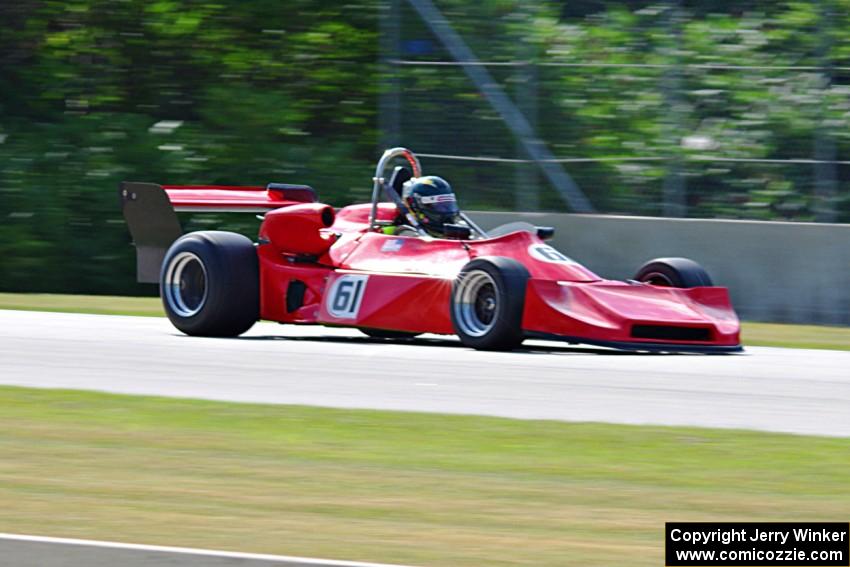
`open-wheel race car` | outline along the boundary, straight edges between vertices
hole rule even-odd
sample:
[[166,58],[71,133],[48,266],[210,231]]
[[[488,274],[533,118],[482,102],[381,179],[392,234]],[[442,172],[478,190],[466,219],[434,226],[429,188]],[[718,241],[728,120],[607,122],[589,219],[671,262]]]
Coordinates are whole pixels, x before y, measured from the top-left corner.
[[[457,335],[463,344],[478,349],[513,349],[529,337],[650,351],[739,352],[739,323],[725,288],[714,287],[704,268],[684,258],[656,259],[645,264],[630,281],[605,280],[546,243],[554,230],[515,222],[487,232],[456,207],[454,196],[440,178],[423,178],[419,160],[406,148],[394,148],[383,153],[375,173],[371,203],[347,206],[337,210],[320,202],[309,186],[272,183],[265,187],[175,186],[125,182],[119,187],[123,212],[136,246],[138,281],[159,283],[164,308],[173,325],[188,335],[238,336],[260,319],[286,323],[354,327],[375,338],[409,338],[424,333]],[[183,233],[175,211],[248,212],[263,213],[257,243],[242,235],[217,230]],[[385,177],[391,163],[406,160]]]

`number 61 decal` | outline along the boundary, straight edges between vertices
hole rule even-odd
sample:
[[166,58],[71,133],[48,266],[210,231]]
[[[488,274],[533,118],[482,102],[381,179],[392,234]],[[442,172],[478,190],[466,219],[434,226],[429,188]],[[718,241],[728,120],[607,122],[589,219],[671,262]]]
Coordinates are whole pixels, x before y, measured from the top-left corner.
[[333,283],[327,295],[326,306],[328,313],[334,317],[345,319],[356,319],[368,279],[369,275],[359,275],[347,274],[336,279]]
[[551,246],[538,244],[532,244],[528,249],[530,256],[540,261],[552,263],[572,264],[576,262]]

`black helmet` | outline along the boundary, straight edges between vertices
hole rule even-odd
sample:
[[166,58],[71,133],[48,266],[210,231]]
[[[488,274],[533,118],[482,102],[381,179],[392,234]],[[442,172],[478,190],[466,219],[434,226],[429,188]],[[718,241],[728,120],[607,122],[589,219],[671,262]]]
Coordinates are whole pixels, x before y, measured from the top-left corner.
[[440,177],[434,176],[427,176],[413,179],[404,184],[402,196],[403,200],[425,229],[430,233],[443,234],[443,225],[456,223],[459,216],[459,210],[455,196],[449,183]]

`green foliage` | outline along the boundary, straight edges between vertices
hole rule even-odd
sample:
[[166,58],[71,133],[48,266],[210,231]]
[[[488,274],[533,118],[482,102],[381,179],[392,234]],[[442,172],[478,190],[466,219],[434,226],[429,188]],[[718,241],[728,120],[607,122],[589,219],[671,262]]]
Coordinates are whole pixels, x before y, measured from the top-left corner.
[[[168,183],[264,184],[273,181],[311,184],[326,202],[339,205],[366,199],[379,143],[378,96],[382,73],[392,72],[402,92],[398,142],[423,153],[523,157],[512,135],[459,67],[400,65],[378,67],[379,1],[339,3],[326,0],[18,0],[0,3],[0,265],[0,290],[144,293],[133,280],[133,251],[117,205],[116,188],[122,179]],[[850,42],[840,33],[850,22],[850,0],[824,0],[820,2],[684,1],[676,12],[666,2],[525,2],[502,0],[471,4],[458,0],[439,0],[439,7],[482,60],[496,62],[531,61],[535,65],[490,67],[490,72],[530,117],[556,156],[586,160],[565,166],[601,212],[660,214],[664,182],[677,162],[687,187],[689,216],[813,220],[818,209],[814,174],[837,177],[839,221],[850,221],[848,167],[721,161],[712,158],[806,160],[816,156],[816,135],[827,158],[850,150]],[[425,160],[426,167],[451,179],[467,208],[524,208],[514,194],[523,185],[540,188],[540,208],[566,211],[564,203],[533,167]],[[399,2],[402,59],[451,60],[406,2]],[[214,218],[237,230],[251,231],[257,223]],[[203,219],[191,218],[188,228],[205,227]],[[721,71],[705,65],[738,65]]]
[[265,184],[271,181],[305,182],[318,188],[324,200],[339,205],[366,194],[377,145],[375,123],[376,102],[375,71],[377,37],[375,5],[300,0],[296,2],[171,0],[116,2],[101,0],[2,3],[0,15],[4,25],[0,38],[0,219],[0,288],[7,290],[134,293],[148,291],[135,284],[133,252],[118,206],[117,187],[122,179],[171,183]]
[[[527,71],[516,67],[488,67],[493,75],[537,121],[539,134],[558,157],[582,160],[564,166],[601,212],[661,215],[664,184],[678,161],[687,191],[688,216],[812,221],[823,204],[816,195],[817,178],[834,178],[837,195],[832,204],[842,222],[850,221],[850,171],[845,164],[814,165],[810,160],[834,160],[850,151],[849,42],[840,32],[848,23],[850,2],[825,0],[816,2],[633,2],[618,4],[591,1],[547,4],[531,2],[489,3],[474,10],[462,10],[459,2],[440,2],[452,23],[485,62],[532,60],[535,77],[526,79]],[[420,54],[401,46],[407,64],[397,69],[403,79],[401,140],[413,139],[430,153],[523,157],[511,136],[460,69],[410,65],[417,60],[451,59],[420,23],[408,13],[404,20],[402,37],[432,40],[434,50]],[[501,208],[516,206],[511,197],[518,184],[515,166],[478,168],[444,161],[438,164],[449,177],[464,179],[464,203],[475,207]],[[539,177],[543,209],[566,210],[562,199]],[[529,106],[522,96],[530,91],[535,100]],[[783,164],[766,160],[798,160]]]

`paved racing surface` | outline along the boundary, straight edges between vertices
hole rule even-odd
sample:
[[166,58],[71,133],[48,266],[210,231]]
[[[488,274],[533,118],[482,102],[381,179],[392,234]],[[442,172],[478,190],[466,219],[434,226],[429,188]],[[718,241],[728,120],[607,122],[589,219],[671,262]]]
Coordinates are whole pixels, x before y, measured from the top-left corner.
[[523,351],[504,353],[479,352],[462,347],[456,339],[431,336],[403,343],[369,339],[355,330],[259,324],[239,339],[214,339],[183,336],[164,318],[123,317],[0,310],[0,383],[34,387],[88,389],[131,394],[146,394],[238,401],[473,414],[576,421],[728,427],[827,435],[850,436],[850,352],[763,348],[750,348],[742,355],[664,355],[634,354],[532,341]]

